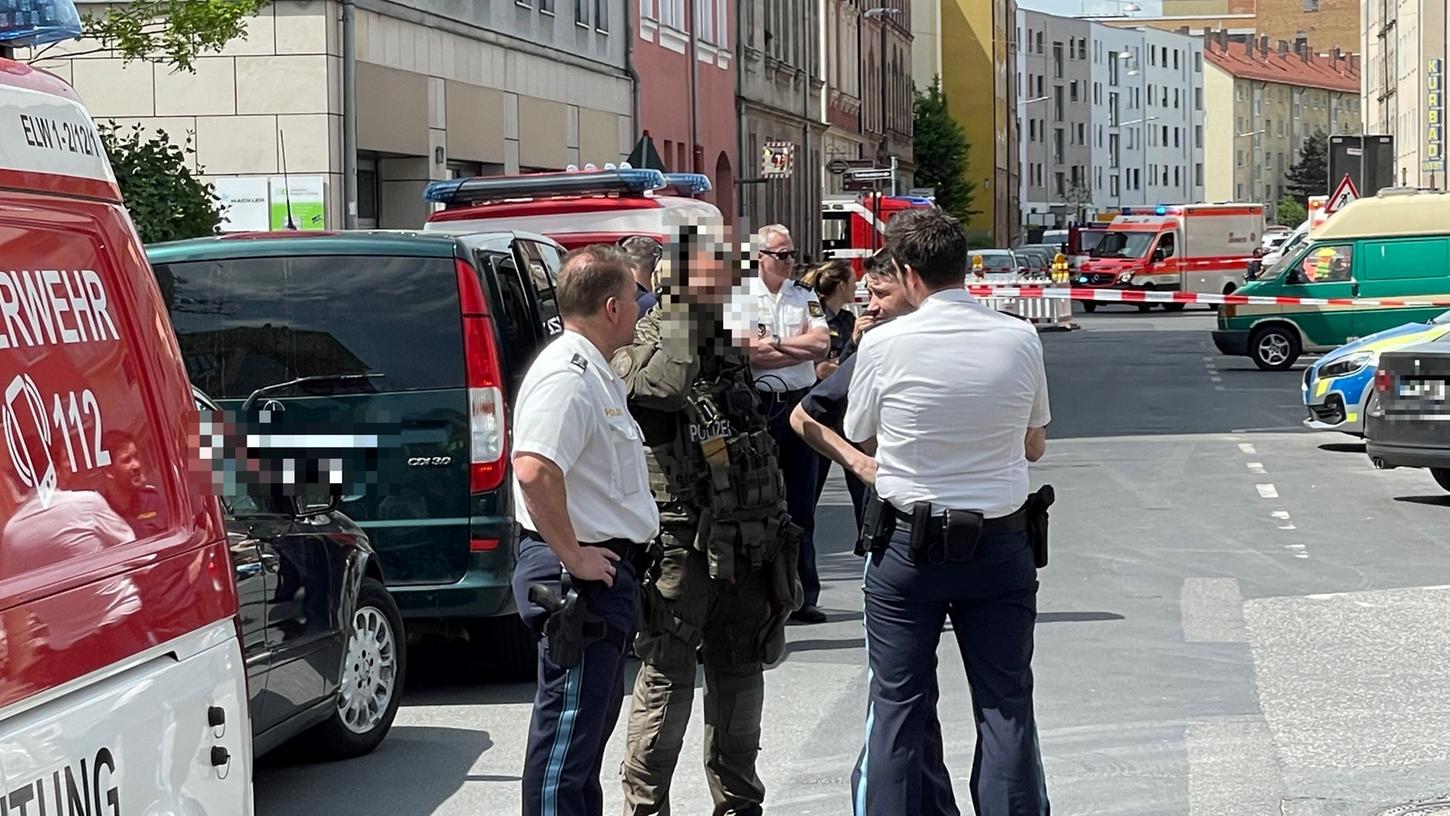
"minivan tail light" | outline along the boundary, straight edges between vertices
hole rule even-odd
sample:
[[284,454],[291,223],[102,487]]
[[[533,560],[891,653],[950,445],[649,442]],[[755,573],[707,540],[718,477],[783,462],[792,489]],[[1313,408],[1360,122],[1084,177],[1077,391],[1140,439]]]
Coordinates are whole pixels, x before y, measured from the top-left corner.
[[1378,368],[1375,374],[1375,387],[1378,392],[1388,394],[1392,388],[1393,382],[1393,376],[1382,368]]
[[457,278],[462,319],[470,433],[470,493],[477,493],[497,489],[505,476],[507,453],[505,418],[506,407],[502,390],[502,368],[488,307],[478,275],[468,263],[459,259],[457,263]]

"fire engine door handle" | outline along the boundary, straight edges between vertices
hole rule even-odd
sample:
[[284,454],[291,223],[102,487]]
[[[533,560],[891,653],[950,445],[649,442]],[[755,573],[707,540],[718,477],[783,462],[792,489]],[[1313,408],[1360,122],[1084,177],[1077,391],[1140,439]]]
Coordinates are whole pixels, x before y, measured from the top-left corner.
[[1351,297],[1358,297],[1360,294],[1360,289],[1357,281],[1351,281]]

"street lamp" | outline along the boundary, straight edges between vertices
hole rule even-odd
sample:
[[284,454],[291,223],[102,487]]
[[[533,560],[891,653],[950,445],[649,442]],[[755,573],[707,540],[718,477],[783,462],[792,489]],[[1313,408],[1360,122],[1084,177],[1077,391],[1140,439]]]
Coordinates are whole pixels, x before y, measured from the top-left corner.
[[[1141,188],[1141,174],[1146,172],[1146,139],[1141,138],[1140,134],[1140,174],[1139,179],[1140,185],[1140,189],[1143,194],[1143,202],[1146,206],[1148,202],[1146,188]],[[1136,125],[1140,126],[1148,122],[1159,120],[1159,116],[1150,116],[1118,123],[1119,128]]]
[[[1258,136],[1267,132],[1266,128],[1259,129],[1235,134],[1235,139]],[[1252,180],[1251,184],[1255,189],[1250,192],[1255,194],[1261,175],[1256,172],[1251,174]],[[1259,170],[1259,165],[1255,163],[1255,155],[1251,145],[1250,154],[1251,166],[1253,170]]]
[[[1029,105],[1047,102],[1051,97],[1045,95],[1018,101],[1019,117],[1020,119],[1022,109]],[[1050,148],[1047,143],[1044,120],[1044,126],[1041,130],[1041,137],[1044,143],[1044,168],[1051,164],[1049,153]],[[1049,211],[1048,215],[1051,216],[1052,210],[1051,195],[1044,177],[1044,195]],[[1031,175],[1029,171],[1029,189],[1031,185]]]
[[[890,151],[887,120],[887,80],[886,76],[887,58],[887,28],[886,17],[902,14],[902,10],[883,6],[864,11],[862,15],[864,19],[879,21],[880,37],[878,56],[880,64],[879,74],[880,80],[880,117],[882,132],[877,161],[890,156]],[[897,194],[895,172],[892,173],[892,195]]]

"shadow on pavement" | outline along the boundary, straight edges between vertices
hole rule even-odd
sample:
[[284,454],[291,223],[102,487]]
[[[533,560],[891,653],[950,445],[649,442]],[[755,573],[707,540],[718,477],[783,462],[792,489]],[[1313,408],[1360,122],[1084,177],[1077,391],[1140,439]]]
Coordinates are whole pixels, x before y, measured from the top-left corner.
[[1114,621],[1127,619],[1122,615],[1108,612],[1083,611],[1085,612],[1051,612],[1039,613],[1037,617],[1037,623],[1082,622]]
[[827,651],[838,651],[864,649],[865,641],[861,636],[854,638],[801,640],[787,643],[784,650],[786,656],[797,653]]
[[1348,443],[1327,443],[1319,446],[1320,450],[1333,453],[1366,454],[1366,444],[1363,442],[1354,443],[1349,441]]
[[1441,506],[1450,507],[1450,495],[1443,495],[1425,496],[1412,496],[1396,497],[1395,500],[1400,502],[1411,503],[1433,506]]
[[[386,816],[433,813],[470,779],[469,770],[494,744],[486,730],[395,725],[385,740],[372,754],[343,762],[310,763],[301,749],[283,749],[262,759],[256,770],[256,811],[271,816],[315,816],[318,801],[347,802],[346,812],[351,816]],[[400,784],[400,770],[408,777],[406,784]],[[517,777],[504,777],[497,781],[516,781]]]

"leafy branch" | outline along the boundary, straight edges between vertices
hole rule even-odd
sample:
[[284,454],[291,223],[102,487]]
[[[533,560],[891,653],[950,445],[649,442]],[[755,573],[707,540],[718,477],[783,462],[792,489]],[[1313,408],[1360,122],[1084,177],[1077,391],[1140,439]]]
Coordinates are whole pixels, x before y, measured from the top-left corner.
[[[195,72],[194,62],[202,54],[219,52],[228,42],[246,36],[246,19],[255,15],[270,0],[138,0],[127,4],[110,6],[101,14],[85,14],[82,21],[83,37],[101,42],[99,47],[84,51],[67,53],[67,57],[81,56],[105,50],[113,50],[126,62],[137,60],[166,65],[180,71]],[[55,46],[50,45],[36,53],[31,61],[41,60]]]

